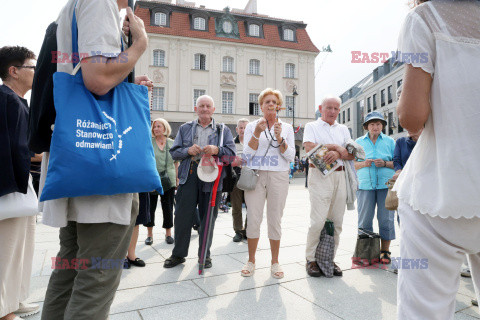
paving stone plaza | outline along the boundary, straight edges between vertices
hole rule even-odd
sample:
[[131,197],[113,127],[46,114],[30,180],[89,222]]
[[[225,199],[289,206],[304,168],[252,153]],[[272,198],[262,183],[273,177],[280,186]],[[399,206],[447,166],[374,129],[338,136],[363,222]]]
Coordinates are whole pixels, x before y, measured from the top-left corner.
[[[343,271],[343,277],[325,278],[310,278],[305,271],[305,247],[310,208],[308,192],[304,186],[305,178],[297,178],[291,183],[282,222],[283,230],[280,253],[280,260],[285,272],[285,278],[278,280],[270,276],[270,252],[265,217],[258,249],[255,275],[250,278],[241,277],[240,272],[248,257],[246,240],[234,244],[231,212],[218,214],[212,248],[212,269],[206,269],[204,276],[199,276],[197,260],[198,236],[193,230],[189,255],[186,263],[171,269],[163,269],[163,261],[170,256],[173,246],[165,243],[163,229],[156,227],[154,231],[154,242],[152,246],[145,246],[146,228],[141,227],[136,254],[147,263],[145,268],[132,267],[128,270],[123,270],[122,279],[111,308],[110,320],[198,319],[396,319],[396,287],[397,275],[391,270],[352,269],[351,259],[356,243],[357,211],[346,211],[341,238],[336,260]],[[36,244],[32,277],[31,293],[28,301],[42,304],[52,269],[52,260],[59,250],[58,229],[42,225],[40,216],[36,232]],[[455,320],[480,319],[478,308],[471,306],[471,301],[475,296],[471,279],[461,278],[460,287],[457,295]],[[391,245],[392,257],[398,257],[400,239],[396,238]],[[33,320],[40,319],[40,313],[26,319]]]

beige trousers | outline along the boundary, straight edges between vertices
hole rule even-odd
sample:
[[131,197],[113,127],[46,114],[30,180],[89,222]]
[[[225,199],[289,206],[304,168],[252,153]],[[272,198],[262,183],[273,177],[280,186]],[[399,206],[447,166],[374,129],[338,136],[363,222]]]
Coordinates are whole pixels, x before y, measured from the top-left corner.
[[265,204],[267,200],[267,214],[268,236],[271,240],[281,240],[281,221],[288,193],[289,183],[289,178],[288,171],[266,171],[260,170],[258,179],[255,190],[245,191],[244,195],[247,208],[247,217],[248,223],[246,233],[248,238],[256,239],[260,237],[260,227],[263,219],[263,215]]
[[343,218],[345,212],[347,195],[346,190],[345,173],[342,171],[336,171],[325,177],[317,168],[311,168],[308,177],[308,188],[310,196],[310,203],[311,207],[310,216],[310,226],[308,231],[306,249],[306,257],[307,261],[315,261],[315,252],[319,242],[321,232],[324,226],[326,219],[333,221],[335,230],[334,234],[335,248],[335,254],[338,247],[340,235],[342,231]]
[[24,301],[28,298],[32,269],[32,265],[34,250],[35,226],[36,228],[35,216],[22,217],[0,220],[0,318],[19,309],[19,303]]

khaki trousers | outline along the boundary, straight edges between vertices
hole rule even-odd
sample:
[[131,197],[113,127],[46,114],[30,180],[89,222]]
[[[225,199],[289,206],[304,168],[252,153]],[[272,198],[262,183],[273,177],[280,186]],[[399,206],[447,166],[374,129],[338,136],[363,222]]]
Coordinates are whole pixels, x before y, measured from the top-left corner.
[[308,189],[310,196],[310,203],[311,207],[310,216],[310,226],[308,231],[306,249],[306,257],[307,261],[315,261],[315,252],[319,242],[321,232],[324,226],[326,219],[333,221],[335,230],[334,234],[335,248],[335,254],[338,247],[340,235],[342,231],[343,218],[345,213],[347,192],[346,191],[345,172],[341,171],[336,171],[325,177],[317,168],[313,168],[309,171],[308,182]]
[[260,237],[260,227],[263,219],[263,215],[265,204],[267,200],[267,215],[268,237],[272,240],[281,240],[281,221],[288,193],[289,183],[289,175],[288,171],[263,171],[258,171],[259,175],[255,190],[245,191],[245,199],[247,207],[247,218],[248,222],[247,229],[247,238],[251,238],[255,239]]
[[138,194],[134,194],[132,204],[130,225],[124,225],[109,223],[80,223],[69,221],[66,227],[60,228],[60,250],[56,257],[70,262],[74,259],[88,259],[87,268],[71,269],[54,269],[48,285],[41,320],[68,320],[72,319],[79,320],[104,320],[108,318],[109,311],[119,284],[124,264],[108,264],[92,268],[92,258],[108,261],[117,261],[125,259],[133,230],[139,210]]
[[[232,210],[233,226],[235,233],[238,233],[243,231],[244,229],[243,225],[242,208],[242,204],[244,200],[244,191],[240,189],[235,186],[230,194],[230,201],[232,206]],[[245,228],[246,230],[247,221],[245,223]]]

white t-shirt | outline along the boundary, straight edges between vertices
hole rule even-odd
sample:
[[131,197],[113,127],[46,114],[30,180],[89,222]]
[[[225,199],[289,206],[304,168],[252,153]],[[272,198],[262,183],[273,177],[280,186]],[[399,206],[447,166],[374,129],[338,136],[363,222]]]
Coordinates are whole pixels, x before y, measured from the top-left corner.
[[[307,142],[311,142],[317,144],[335,144],[340,146],[345,147],[347,140],[351,138],[350,133],[348,129],[345,125],[339,124],[336,120],[332,126],[320,118],[315,121],[307,123],[304,130],[303,143]],[[339,164],[343,166],[343,161],[340,159],[338,159]]]
[[428,56],[428,61],[415,60],[410,63],[415,67],[419,67],[431,75],[433,79],[431,90],[431,112],[424,129],[403,171],[395,185],[399,199],[422,213],[443,218],[480,217],[480,174],[477,169],[480,158],[480,91],[478,87],[480,80],[480,1],[444,1],[436,0],[427,2],[417,7],[407,16],[399,36],[398,50],[407,53],[418,53]]
[[[259,141],[259,146],[257,150],[251,149],[248,145],[257,124],[260,119],[254,121],[247,124],[244,135],[244,145],[242,157],[247,161],[246,166],[250,168],[269,171],[290,171],[290,162],[294,162],[295,152],[295,146],[293,126],[280,120],[278,120],[282,125],[282,129],[281,136],[286,140],[287,150],[283,153],[280,152],[280,148],[274,148],[279,145],[276,141],[271,142],[271,136],[275,138],[273,125],[270,130],[270,134],[268,134],[268,128],[260,134]],[[272,145],[268,148],[270,141]]]
[[[81,223],[113,223],[125,225],[130,225],[133,193],[108,196],[91,196],[71,198],[64,198],[40,203],[39,209],[43,212],[43,223],[53,227],[63,227],[67,225],[67,221],[75,221]],[[81,57],[101,55],[107,57],[117,56],[121,51],[121,28],[119,10],[116,0],[78,0],[76,8],[76,14],[78,30],[78,40],[79,52]],[[57,71],[70,73],[74,70],[72,63],[64,60],[64,52],[67,57],[71,57],[72,49],[71,24],[73,13],[73,9],[77,0],[69,0],[57,19],[57,49],[61,54],[58,59],[66,62],[57,64]],[[49,154],[47,152],[42,161],[42,167],[40,189],[43,189],[48,166]]]

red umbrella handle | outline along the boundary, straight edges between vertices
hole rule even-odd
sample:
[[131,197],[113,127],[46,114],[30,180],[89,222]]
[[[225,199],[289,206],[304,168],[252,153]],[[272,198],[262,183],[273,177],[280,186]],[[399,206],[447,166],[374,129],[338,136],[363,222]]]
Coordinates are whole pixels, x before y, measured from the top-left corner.
[[211,207],[215,207],[216,199],[217,198],[213,195],[216,195],[219,183],[220,180],[223,167],[223,165],[219,164],[221,165],[218,165],[219,170],[218,175],[216,179],[212,190],[212,194]]

